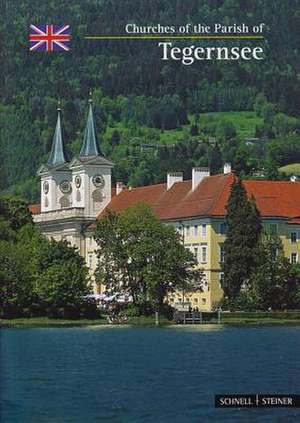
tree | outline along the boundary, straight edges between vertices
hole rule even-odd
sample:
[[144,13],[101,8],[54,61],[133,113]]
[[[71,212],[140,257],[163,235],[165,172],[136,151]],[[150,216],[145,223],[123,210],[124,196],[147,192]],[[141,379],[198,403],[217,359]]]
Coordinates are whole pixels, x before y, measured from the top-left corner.
[[260,93],[256,96],[255,100],[254,105],[253,107],[255,112],[256,112],[257,116],[262,116],[262,111],[263,107],[267,104],[267,100],[264,94]]
[[241,180],[237,178],[232,185],[230,195],[227,206],[227,215],[226,219],[228,228],[224,248],[225,257],[223,266],[224,276],[223,288],[225,296],[231,300],[238,296],[243,286],[248,283],[250,277],[256,262],[257,254],[257,248],[262,226],[259,212],[256,206],[254,199],[248,199],[246,191]]
[[267,147],[268,160],[271,160],[281,166],[292,163],[296,163],[300,161],[300,144],[299,142],[300,138],[299,134],[290,134],[282,138],[279,138],[269,143]]
[[190,135],[193,136],[197,136],[199,133],[199,129],[197,124],[193,124],[192,126],[191,124],[190,131]]
[[86,301],[85,297],[92,292],[89,283],[88,270],[83,259],[78,252],[75,247],[71,247],[66,241],[56,241],[52,239],[51,241],[45,240],[39,245],[38,251],[35,251],[36,255],[36,268],[35,291],[43,307],[52,314],[57,315],[59,309],[63,309],[63,313],[71,317],[74,315],[79,315],[80,309]]
[[275,105],[271,103],[266,103],[262,108],[261,112],[261,116],[263,117],[265,125],[266,124],[272,124],[274,116],[275,116],[276,112],[276,105]]
[[194,256],[184,248],[177,233],[173,227],[164,224],[155,218],[149,206],[142,204],[129,208],[120,215],[110,212],[104,217],[98,221],[95,236],[98,247],[98,254],[97,281],[106,285],[106,290],[111,293],[120,292],[125,292],[131,295],[135,305],[141,305],[149,300],[155,309],[161,309],[168,294],[183,289],[187,291],[195,288],[195,282],[201,290],[202,278],[202,271],[195,268],[196,264]]
[[0,303],[1,315],[8,317],[16,316],[23,313],[23,309],[30,306],[34,298],[33,289],[34,267],[32,261],[32,256],[31,251],[21,240],[21,233],[24,227],[33,227],[31,216],[24,201],[16,198],[6,196],[0,198],[0,261],[1,265],[0,270]]
[[1,264],[0,271],[0,315],[3,317],[15,317],[23,313],[24,308],[30,307],[34,299],[33,288],[34,271],[31,259],[32,259],[30,250],[23,245],[1,240],[0,243],[0,260]]
[[0,199],[0,218],[6,220],[12,230],[17,230],[24,225],[32,222],[32,217],[28,209],[27,203],[23,200],[19,198],[8,196],[2,196]]
[[229,121],[223,120],[222,120],[218,122],[216,129],[216,136],[218,140],[225,141],[235,137],[236,135],[236,129],[233,123]]
[[11,197],[0,198],[0,260],[1,264],[0,275],[0,300],[1,314],[5,317],[40,314],[44,314],[51,310],[51,315],[57,315],[59,308],[63,309],[63,314],[67,315],[83,313],[91,315],[96,311],[95,305],[87,301],[84,297],[90,293],[88,271],[82,258],[74,247],[70,247],[66,241],[57,242],[53,240],[49,241],[41,234],[37,227],[33,225],[31,216],[24,201]]
[[258,263],[250,279],[250,287],[248,295],[256,302],[257,308],[264,309],[272,308],[277,310],[282,309],[290,309],[299,307],[300,303],[300,299],[299,295],[300,289],[300,276],[296,269],[284,255],[282,241],[275,235],[264,234],[259,246]]
[[282,113],[278,113],[274,116],[273,121],[273,127],[274,133],[276,137],[284,137],[296,127],[296,119],[289,118],[288,116]]
[[111,137],[111,145],[114,147],[118,146],[120,142],[120,134],[118,130],[114,130]]
[[213,174],[217,174],[220,170],[221,169],[223,164],[222,155],[218,144],[215,144],[213,148],[211,153],[210,164],[211,173]]

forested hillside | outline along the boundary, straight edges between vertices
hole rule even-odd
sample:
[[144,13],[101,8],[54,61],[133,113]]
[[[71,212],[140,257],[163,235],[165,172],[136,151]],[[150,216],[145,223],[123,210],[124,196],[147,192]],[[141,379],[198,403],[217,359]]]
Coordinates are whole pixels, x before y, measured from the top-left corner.
[[[188,171],[192,165],[211,165],[216,172],[224,160],[230,160],[238,170],[247,176],[257,173],[274,178],[278,177],[277,168],[300,160],[299,123],[300,99],[299,54],[300,0],[271,1],[259,0],[106,0],[68,1],[6,0],[0,18],[1,43],[0,48],[1,77],[0,120],[0,190],[9,190],[33,200],[37,198],[38,185],[34,175],[39,165],[47,159],[55,123],[57,99],[62,100],[64,138],[71,156],[77,153],[81,142],[87,109],[88,92],[92,89],[98,134],[105,152],[116,164],[114,176],[135,185],[161,181],[169,169]],[[84,39],[84,35],[103,34],[124,34],[124,26],[130,22],[140,25],[160,24],[165,25],[183,24],[188,22],[205,24],[244,22],[249,25],[263,22],[267,24],[265,47],[267,60],[234,63],[202,61],[187,67],[175,61],[161,62],[157,41],[89,41]],[[71,51],[63,53],[30,53],[28,47],[28,30],[31,23],[47,23],[70,24],[72,33]],[[151,144],[159,148],[141,148],[141,144]],[[242,126],[247,118],[250,123],[245,131]],[[259,140],[245,142],[245,135]],[[211,45],[212,41],[201,41],[201,45]]]

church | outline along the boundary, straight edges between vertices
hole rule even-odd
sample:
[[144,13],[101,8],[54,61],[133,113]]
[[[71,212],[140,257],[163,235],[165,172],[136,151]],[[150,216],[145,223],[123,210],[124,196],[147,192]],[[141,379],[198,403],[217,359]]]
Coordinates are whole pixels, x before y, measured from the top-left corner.
[[[59,240],[67,240],[71,245],[76,246],[80,254],[84,257],[92,275],[96,267],[97,259],[95,252],[96,246],[93,236],[96,221],[101,218],[107,209],[120,213],[128,207],[143,202],[150,206],[157,218],[169,225],[173,225],[182,236],[183,243],[195,256],[199,265],[204,271],[205,277],[204,290],[200,292],[187,293],[184,299],[179,291],[169,299],[171,304],[186,301],[203,311],[211,311],[222,297],[221,283],[223,276],[221,266],[224,259],[224,243],[226,235],[226,207],[234,177],[229,162],[224,165],[223,173],[211,176],[209,168],[200,167],[192,168],[192,180],[183,180],[183,172],[168,172],[165,183],[135,188],[125,187],[120,180],[112,187],[112,172],[114,165],[102,152],[97,140],[94,122],[92,100],[89,100],[89,108],[83,140],[79,155],[68,161],[65,153],[61,127],[61,109],[57,110],[57,121],[48,162],[40,167],[38,171],[41,183],[41,193],[40,204],[33,204],[29,206],[35,222],[45,236]],[[285,254],[293,264],[298,262],[300,251],[300,183],[294,179],[289,181],[246,180],[244,184],[249,196],[254,196],[265,227],[280,237],[283,243]],[[94,293],[100,293],[105,287],[94,285]]]

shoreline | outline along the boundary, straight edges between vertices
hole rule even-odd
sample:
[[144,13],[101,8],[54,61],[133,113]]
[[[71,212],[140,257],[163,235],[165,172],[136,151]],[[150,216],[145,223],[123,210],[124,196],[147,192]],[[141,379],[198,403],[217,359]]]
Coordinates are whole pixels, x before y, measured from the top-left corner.
[[[106,318],[86,319],[60,319],[44,317],[21,318],[5,319],[0,319],[0,328],[21,328],[72,327],[77,327],[98,326],[103,325],[115,327],[116,326],[155,326],[155,316],[142,316],[140,317],[130,317],[127,322],[109,324]],[[291,313],[289,317],[286,312],[278,313],[275,312],[271,314],[261,313],[264,315],[259,315],[260,313],[236,313],[236,315],[230,315],[226,314],[222,315],[220,325],[242,325],[246,326],[255,325],[300,325],[300,315]],[[201,324],[195,324],[177,325],[175,322],[164,317],[159,317],[159,326],[201,326],[209,324],[218,324],[217,319],[212,319]]]

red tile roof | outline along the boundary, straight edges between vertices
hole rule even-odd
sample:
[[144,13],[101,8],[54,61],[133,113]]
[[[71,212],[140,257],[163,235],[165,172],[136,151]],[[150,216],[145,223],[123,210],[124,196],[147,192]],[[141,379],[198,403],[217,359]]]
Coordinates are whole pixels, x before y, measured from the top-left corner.
[[[124,189],[119,195],[115,195],[115,190],[109,204],[104,211],[103,210],[98,217],[102,217],[107,209],[120,213],[129,207],[141,202],[149,204],[156,216],[162,220],[175,220],[185,218],[201,216],[219,216],[221,217],[226,215],[226,206],[230,192],[230,188],[234,180],[234,173],[205,177],[194,191],[191,190],[192,184],[190,180],[176,183],[168,190],[166,183],[128,189]],[[288,218],[290,224],[300,224],[300,183],[287,181],[269,181],[247,180],[243,182],[249,196],[254,196],[258,207],[263,217],[281,217]],[[32,214],[36,214],[40,213],[40,204],[33,204],[28,207]]]
[[[143,187],[134,188],[131,190],[125,189],[118,195],[113,198],[107,207],[98,217],[102,216],[108,208],[118,213],[129,207],[141,202],[149,204],[156,216],[162,220],[173,220],[177,219],[201,216],[222,216],[226,215],[226,206],[230,192],[230,188],[234,180],[234,173],[223,175],[217,175],[204,178],[195,190],[191,191],[192,181],[186,181],[175,183],[168,191],[166,184],[160,184]],[[282,217],[291,218],[300,217],[300,182],[245,180],[244,183],[249,196],[254,196],[258,207],[263,217]]]
[[244,182],[247,191],[249,195],[254,195],[257,205],[263,216],[275,216],[291,218],[294,217],[300,217],[300,182],[282,181],[257,181],[249,180]]
[[294,217],[296,218],[293,218],[289,220],[288,219],[288,224],[295,224],[300,225],[300,218]]

